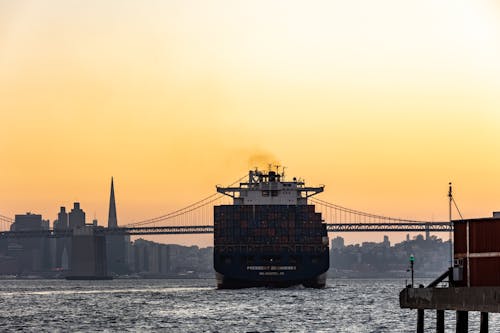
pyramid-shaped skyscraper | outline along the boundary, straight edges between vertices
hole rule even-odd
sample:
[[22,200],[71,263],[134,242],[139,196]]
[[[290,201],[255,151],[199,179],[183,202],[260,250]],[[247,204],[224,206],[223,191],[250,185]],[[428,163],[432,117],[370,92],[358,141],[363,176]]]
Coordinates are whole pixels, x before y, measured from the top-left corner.
[[110,198],[109,205],[108,224],[108,228],[116,228],[118,225],[117,220],[116,207],[114,189],[114,180],[112,176],[111,181],[111,185]]
[[[130,239],[129,235],[106,235],[107,258],[108,268],[109,272],[115,275],[120,275],[128,273],[128,247]],[[118,226],[116,207],[114,188],[114,180],[112,176],[111,181],[111,185],[109,206],[108,219],[108,228],[117,228]]]

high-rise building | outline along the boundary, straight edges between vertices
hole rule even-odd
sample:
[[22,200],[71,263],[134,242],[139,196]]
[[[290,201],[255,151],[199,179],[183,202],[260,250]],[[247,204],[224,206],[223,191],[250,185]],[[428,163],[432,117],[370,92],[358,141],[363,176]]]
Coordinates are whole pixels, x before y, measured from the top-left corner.
[[337,249],[335,250],[342,249],[343,249],[345,245],[343,237],[338,236],[333,239],[332,238],[331,245],[331,249]]
[[[128,256],[129,236],[123,235],[106,235],[107,259],[107,266],[110,273],[118,275],[128,273],[128,262],[127,260]],[[108,217],[108,228],[117,228],[118,226],[114,188],[114,180],[112,177],[111,182],[110,197]]]
[[[70,249],[71,239],[68,237],[58,237],[54,240],[56,241],[55,258],[55,267],[59,269],[63,269],[63,255],[66,250],[66,254],[70,253]],[[53,227],[56,234],[59,232],[65,232],[68,228],[68,214],[65,207],[60,207],[60,211],[58,214],[58,219],[54,223]]]
[[[85,227],[86,213],[80,208],[80,203],[75,202],[73,208],[68,215],[69,227],[73,232],[77,229]],[[71,270],[73,263],[73,238],[71,237],[67,242],[68,246],[67,249],[67,253],[69,261],[69,267]],[[62,256],[61,258],[61,265],[62,263]]]
[[[18,266],[18,273],[24,273],[46,271],[49,267],[49,250],[48,239],[45,237],[34,237],[32,238],[25,238],[15,239],[9,242],[9,249],[16,249],[12,251],[13,256],[17,258]],[[41,215],[28,213],[27,214],[15,215],[15,221],[11,226],[11,231],[45,230],[49,230],[49,221],[43,220]]]
[[43,220],[41,215],[28,212],[27,214],[21,214],[15,215],[15,222],[11,226],[11,231],[35,230],[39,230],[48,229],[48,222]]
[[110,200],[109,204],[108,223],[108,228],[115,228],[118,226],[117,219],[116,208],[114,190],[114,181],[112,176],[111,181]]
[[106,264],[106,247],[105,236],[101,233],[96,233],[96,230],[103,227],[96,227],[92,225],[86,225],[73,231],[72,244],[71,267],[66,279],[84,280],[91,279],[109,279]]
[[383,243],[384,247],[390,247],[390,243],[389,236],[385,235],[383,237]]
[[58,214],[58,218],[54,223],[54,230],[64,230],[68,229],[68,214],[65,207],[60,207],[60,211]]
[[80,203],[76,202],[75,202],[73,208],[69,214],[69,227],[70,229],[74,229],[85,226],[85,213],[80,207]]

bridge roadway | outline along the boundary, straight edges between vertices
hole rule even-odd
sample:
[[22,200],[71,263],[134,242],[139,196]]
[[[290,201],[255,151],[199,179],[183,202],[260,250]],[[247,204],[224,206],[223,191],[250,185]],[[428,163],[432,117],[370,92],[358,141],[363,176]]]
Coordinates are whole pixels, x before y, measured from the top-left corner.
[[[409,223],[395,223],[328,223],[327,228],[328,232],[336,233],[339,232],[437,232],[448,232],[453,228],[449,222],[431,222]],[[213,225],[202,225],[200,226],[161,226],[112,228],[96,227],[95,233],[102,233],[107,235],[116,234],[143,235],[174,234],[209,234],[213,233]],[[32,231],[14,231],[0,232],[0,238],[17,238],[40,237],[70,237],[72,234],[72,230],[34,230]]]

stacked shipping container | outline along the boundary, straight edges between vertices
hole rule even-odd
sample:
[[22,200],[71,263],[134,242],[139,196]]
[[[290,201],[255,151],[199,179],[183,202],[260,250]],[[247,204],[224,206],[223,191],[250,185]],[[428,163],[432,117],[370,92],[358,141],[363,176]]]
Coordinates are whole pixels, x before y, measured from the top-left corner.
[[214,246],[232,246],[247,245],[251,246],[270,245],[287,248],[291,245],[307,247],[322,246],[325,233],[325,227],[322,223],[321,214],[315,212],[313,205],[227,205],[214,207]]

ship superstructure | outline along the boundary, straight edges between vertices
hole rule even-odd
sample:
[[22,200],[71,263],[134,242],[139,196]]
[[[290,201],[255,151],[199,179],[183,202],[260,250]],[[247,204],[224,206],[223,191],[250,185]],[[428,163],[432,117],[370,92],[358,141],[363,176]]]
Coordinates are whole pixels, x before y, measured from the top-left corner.
[[324,186],[316,187],[306,187],[304,181],[295,178],[291,181],[285,181],[284,174],[272,171],[264,172],[257,170],[250,170],[247,182],[240,183],[238,187],[217,187],[217,191],[233,198],[233,205],[214,206],[214,264],[219,288],[236,288],[258,286],[286,286],[302,284],[308,287],[324,287],[329,263],[328,238],[326,228],[319,213],[315,212],[315,207],[307,203],[308,198],[324,190]]
[[305,187],[305,183],[299,179],[293,178],[293,181],[284,181],[284,175],[273,171],[266,173],[256,170],[254,171],[250,170],[249,175],[248,182],[241,182],[239,187],[221,187],[217,186],[217,192],[230,196],[234,199],[234,205],[307,205],[307,198],[318,193],[323,192],[325,186],[315,187]]

